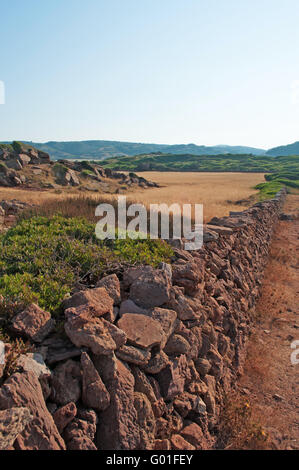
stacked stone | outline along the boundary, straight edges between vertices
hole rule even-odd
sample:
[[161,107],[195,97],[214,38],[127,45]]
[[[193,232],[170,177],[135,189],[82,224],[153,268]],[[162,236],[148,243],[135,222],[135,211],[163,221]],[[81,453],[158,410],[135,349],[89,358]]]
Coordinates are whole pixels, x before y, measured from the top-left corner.
[[[231,213],[229,217],[215,218],[205,227],[206,241],[202,249],[190,253],[175,247],[175,258],[172,265],[162,263],[157,270],[148,266],[128,268],[119,279],[114,273],[100,280],[94,288],[76,292],[63,301],[66,339],[53,333],[54,322],[50,314],[33,304],[13,319],[11,327],[15,334],[24,336],[37,346],[37,353],[21,356],[18,360],[19,371],[5,380],[0,390],[0,440],[1,448],[30,449],[79,449],[126,450],[141,449],[188,450],[213,448],[213,432],[219,417],[222,391],[229,391],[242,371],[247,341],[253,320],[254,308],[259,293],[272,235],[286,195],[283,189],[274,199],[260,203],[242,212]],[[10,422],[10,434],[2,437],[3,422]]]

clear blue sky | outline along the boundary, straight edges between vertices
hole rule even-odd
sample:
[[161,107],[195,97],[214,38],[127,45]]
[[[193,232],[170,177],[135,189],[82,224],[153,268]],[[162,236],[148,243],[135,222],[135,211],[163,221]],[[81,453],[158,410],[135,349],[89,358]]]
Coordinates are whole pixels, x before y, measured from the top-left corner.
[[0,105],[0,140],[16,139],[33,141],[103,139],[158,143],[235,144],[251,145],[266,148],[299,140],[299,0],[1,0],[0,7],[1,26],[0,77],[6,88],[6,105]]

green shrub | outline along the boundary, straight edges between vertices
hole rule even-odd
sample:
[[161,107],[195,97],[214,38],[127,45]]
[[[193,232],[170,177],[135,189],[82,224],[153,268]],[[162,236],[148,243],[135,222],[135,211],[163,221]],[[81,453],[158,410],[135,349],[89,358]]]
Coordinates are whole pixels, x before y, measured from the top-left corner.
[[148,264],[156,266],[162,261],[169,261],[173,253],[169,245],[160,240],[117,240],[99,241],[95,235],[95,225],[82,218],[67,218],[60,215],[55,215],[51,217],[34,216],[27,219],[20,220],[18,224],[0,236],[1,257],[0,262],[0,293],[6,302],[14,303],[22,306],[35,301],[42,307],[57,315],[60,311],[60,304],[65,295],[71,290],[75,283],[79,281],[87,285],[95,283],[100,276],[119,263],[142,264]]

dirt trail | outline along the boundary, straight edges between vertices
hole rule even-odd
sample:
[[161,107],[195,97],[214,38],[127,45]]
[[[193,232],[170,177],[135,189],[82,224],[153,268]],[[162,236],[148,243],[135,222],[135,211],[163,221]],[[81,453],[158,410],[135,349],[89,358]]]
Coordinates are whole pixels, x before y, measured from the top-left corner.
[[243,393],[248,396],[258,418],[271,439],[270,448],[283,449],[299,449],[299,364],[291,364],[292,342],[298,340],[297,351],[299,351],[299,316],[298,302],[299,280],[299,264],[298,260],[299,246],[299,220],[298,216],[299,200],[299,195],[289,195],[284,208],[284,213],[293,214],[296,218],[292,221],[280,221],[274,234],[269,261],[265,274],[261,298],[256,309],[258,322],[249,343],[248,356],[240,386]]

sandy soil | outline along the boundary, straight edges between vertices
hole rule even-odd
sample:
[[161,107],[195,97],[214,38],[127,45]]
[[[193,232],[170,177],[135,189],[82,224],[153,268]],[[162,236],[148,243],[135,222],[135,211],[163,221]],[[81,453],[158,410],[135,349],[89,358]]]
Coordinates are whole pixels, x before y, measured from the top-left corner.
[[259,322],[249,343],[248,356],[245,368],[245,374],[242,378],[240,384],[243,393],[247,394],[254,407],[258,419],[270,436],[271,446],[277,449],[299,449],[299,364],[291,364],[291,354],[295,350],[290,348],[292,343],[297,340],[297,357],[299,361],[299,312],[298,303],[299,281],[299,264],[298,260],[299,248],[299,220],[298,216],[299,202],[299,195],[289,195],[284,209],[284,213],[293,214],[298,217],[293,221],[280,221],[276,229],[272,245],[269,263],[265,273],[262,294],[256,310]]

